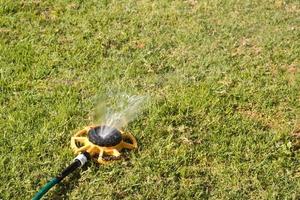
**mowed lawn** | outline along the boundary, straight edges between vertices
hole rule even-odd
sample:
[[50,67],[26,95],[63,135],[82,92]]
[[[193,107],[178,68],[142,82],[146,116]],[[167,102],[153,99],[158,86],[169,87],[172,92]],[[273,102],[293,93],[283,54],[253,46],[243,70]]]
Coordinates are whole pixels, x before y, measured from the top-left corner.
[[151,101],[143,114],[125,129],[136,136],[140,148],[127,154],[129,158],[104,166],[91,162],[87,167],[78,171],[50,191],[44,199],[300,199],[300,6],[300,2],[296,0],[241,0],[237,1],[227,0],[170,0],[152,1],[148,0],[56,1],[17,1],[1,0],[0,11],[0,199],[30,199],[40,187],[70,163],[74,157],[70,144],[70,137],[85,126],[100,122],[93,114],[101,96],[108,96],[107,104],[119,94],[151,95]]

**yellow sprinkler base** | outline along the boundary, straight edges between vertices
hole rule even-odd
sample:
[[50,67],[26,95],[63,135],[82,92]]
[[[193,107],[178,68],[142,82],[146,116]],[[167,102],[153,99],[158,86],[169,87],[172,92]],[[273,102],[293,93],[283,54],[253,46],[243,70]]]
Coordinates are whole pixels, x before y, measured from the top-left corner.
[[[92,129],[100,128],[100,126],[89,126],[82,130],[81,130],[74,135],[71,139],[71,147],[75,153],[75,154],[79,154],[85,152],[89,153],[91,157],[95,159],[98,163],[104,164],[110,162],[108,161],[112,161],[104,158],[114,157],[117,158],[121,155],[120,151],[124,149],[133,149],[137,148],[137,143],[135,138],[130,133],[126,133],[120,130],[118,130],[121,134],[122,135],[122,139],[119,143],[114,146],[100,146],[90,141],[88,135],[89,131],[94,130]],[[126,142],[130,140],[130,143]]]

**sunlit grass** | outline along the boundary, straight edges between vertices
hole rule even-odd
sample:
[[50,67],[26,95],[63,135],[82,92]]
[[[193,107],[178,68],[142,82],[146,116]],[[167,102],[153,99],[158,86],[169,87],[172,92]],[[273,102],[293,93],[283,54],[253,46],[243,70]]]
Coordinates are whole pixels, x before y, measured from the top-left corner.
[[90,2],[61,0],[56,2],[36,1],[0,1],[0,127],[2,132],[0,136],[0,199],[29,199],[44,184],[71,161],[74,156],[70,148],[70,138],[78,130],[96,121],[92,116],[100,96],[112,93],[125,93],[151,96],[151,103],[141,117],[131,123],[127,129],[138,138],[139,149],[128,154],[130,159],[103,166],[92,163],[86,169],[79,171],[49,192],[48,199],[260,199],[296,199],[300,198],[299,143],[300,114],[299,89],[300,28],[299,23],[300,5],[298,1],[220,1],[108,1]]

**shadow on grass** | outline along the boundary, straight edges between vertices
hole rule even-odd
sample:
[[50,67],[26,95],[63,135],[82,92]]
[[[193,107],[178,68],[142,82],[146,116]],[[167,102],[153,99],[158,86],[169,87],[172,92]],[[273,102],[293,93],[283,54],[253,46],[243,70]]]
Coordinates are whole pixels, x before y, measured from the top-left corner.
[[56,187],[52,189],[52,193],[51,191],[46,199],[58,199],[56,200],[63,199],[69,199],[69,194],[73,189],[77,187],[79,183],[78,182],[81,177],[81,172],[87,170],[91,165],[92,164],[88,163],[86,165],[82,167],[82,170],[77,169],[76,171],[67,177],[59,183]]
[[77,170],[67,178],[61,182],[57,185],[56,186],[56,187],[52,189],[52,192],[50,192],[47,199],[69,199],[68,194],[71,191],[77,186],[78,186],[78,181],[80,178],[81,177],[80,172],[81,171]]

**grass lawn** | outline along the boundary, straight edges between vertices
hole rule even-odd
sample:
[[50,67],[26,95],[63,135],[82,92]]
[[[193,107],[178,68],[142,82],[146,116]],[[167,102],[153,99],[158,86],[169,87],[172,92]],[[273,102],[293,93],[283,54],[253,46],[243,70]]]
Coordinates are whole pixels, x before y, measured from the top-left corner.
[[99,96],[124,93],[151,96],[151,102],[143,114],[126,128],[136,136],[139,146],[138,150],[128,153],[130,159],[99,166],[93,162],[67,179],[47,193],[47,199],[300,199],[300,2],[296,0],[238,0],[200,0],[172,1],[168,0],[154,1],[147,0],[57,1],[17,1],[1,0],[0,9],[0,199],[30,199],[40,187],[70,163],[74,156],[70,146],[70,138],[77,131],[98,121],[93,115]]

